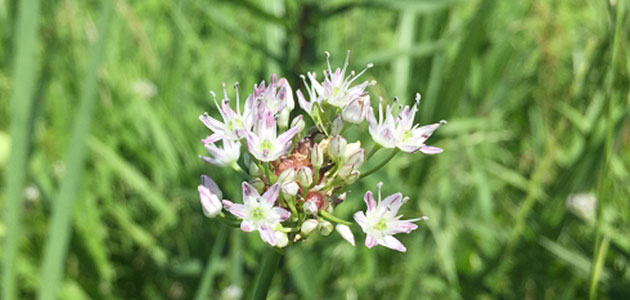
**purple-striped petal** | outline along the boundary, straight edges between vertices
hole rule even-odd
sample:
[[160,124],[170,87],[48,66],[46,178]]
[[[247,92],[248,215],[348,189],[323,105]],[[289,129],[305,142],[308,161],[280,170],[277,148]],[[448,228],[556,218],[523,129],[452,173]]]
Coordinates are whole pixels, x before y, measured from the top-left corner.
[[273,205],[278,197],[280,189],[280,184],[276,183],[277,184],[272,185],[268,190],[263,193],[262,197],[264,202],[270,205]]
[[419,151],[426,154],[438,154],[444,151],[443,150],[443,149],[437,147],[429,146],[425,146],[427,145],[420,147]]
[[358,211],[360,212],[356,212],[353,216],[354,219],[357,223],[362,229],[364,231],[368,230],[367,229],[367,218],[364,212],[362,211]]
[[227,210],[231,213],[237,217],[242,219],[245,215],[245,208],[243,204],[240,204],[234,203],[228,200],[223,200],[222,202],[226,209]]
[[365,246],[369,248],[371,248],[377,245],[378,244],[374,237],[368,234],[367,235],[365,241]]
[[418,228],[419,227],[415,224],[408,220],[403,220],[405,221],[398,221],[394,224],[392,229],[391,230],[391,234],[404,233],[409,233],[414,230]]
[[258,192],[254,186],[253,186],[246,181],[242,183],[242,185],[243,203],[247,204],[251,201],[254,201],[260,196]]
[[272,246],[276,246],[276,239],[274,231],[269,226],[265,225],[262,225],[258,230],[261,237],[266,243]]
[[289,211],[283,208],[279,207],[273,207],[272,210],[272,212],[278,216],[281,221],[286,221],[290,216],[291,215]]
[[212,193],[207,187],[203,185],[198,185],[198,191],[200,196],[200,200],[204,214],[208,217],[214,217],[219,214],[222,208],[221,203],[216,194]]
[[375,207],[376,206],[376,202],[371,191],[368,191],[364,196],[364,200],[367,206],[367,210],[368,212],[372,211]]
[[245,220],[244,219],[241,223],[240,228],[242,231],[249,232],[254,231],[255,229],[254,225],[249,222]]

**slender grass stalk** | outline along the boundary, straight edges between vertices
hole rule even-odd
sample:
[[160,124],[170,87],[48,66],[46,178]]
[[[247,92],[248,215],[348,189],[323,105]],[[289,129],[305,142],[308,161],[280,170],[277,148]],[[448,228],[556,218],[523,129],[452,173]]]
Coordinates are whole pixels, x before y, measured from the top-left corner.
[[[401,96],[406,95],[408,89],[410,76],[412,69],[412,60],[410,55],[402,55],[393,60],[393,73],[395,77],[394,84],[394,95]],[[415,36],[416,10],[401,10],[401,14],[398,29],[398,47],[401,49],[409,49],[413,44]]]
[[592,268],[591,280],[590,284],[589,295],[589,299],[592,300],[596,299],[597,293],[597,288],[599,280],[601,276],[605,257],[608,252],[609,242],[609,238],[606,236],[604,236],[601,243],[595,256],[595,263]]
[[219,229],[219,233],[217,239],[216,239],[206,265],[206,267],[199,286],[196,292],[194,299],[197,300],[202,300],[207,299],[212,289],[213,281],[217,271],[216,263],[221,259],[220,255],[225,245],[227,237],[227,233],[231,230],[226,226],[222,225]]
[[266,299],[271,282],[276,271],[278,267],[280,260],[283,255],[282,253],[275,249],[268,249],[266,253],[261,267],[256,278],[256,284],[254,290],[251,300],[261,300]]
[[70,228],[74,202],[81,182],[86,151],[86,140],[88,136],[94,108],[96,103],[97,81],[98,71],[104,57],[109,21],[112,11],[112,1],[103,1],[98,25],[99,39],[90,49],[90,59],[80,97],[80,104],[72,131],[68,148],[66,164],[66,174],[61,183],[60,189],[54,201],[48,236],[45,247],[38,297],[41,300],[49,300],[56,299],[62,276],[70,232]]
[[7,227],[6,238],[3,245],[2,294],[2,299],[8,300],[15,299],[17,294],[15,267],[17,252],[19,245],[18,241],[21,235],[21,205],[22,193],[26,175],[26,168],[28,157],[30,124],[32,121],[33,97],[36,78],[36,60],[37,26],[39,18],[39,0],[25,0],[20,2],[14,53],[16,55],[13,67],[13,78],[14,86],[10,98],[11,119],[10,128],[11,144],[10,155],[5,176],[6,180],[6,200],[4,215],[4,221]]

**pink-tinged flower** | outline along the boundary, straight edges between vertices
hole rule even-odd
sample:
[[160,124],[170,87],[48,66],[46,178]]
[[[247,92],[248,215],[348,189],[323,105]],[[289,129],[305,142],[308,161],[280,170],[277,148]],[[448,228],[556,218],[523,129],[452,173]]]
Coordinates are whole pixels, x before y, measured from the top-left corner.
[[349,227],[349,226],[342,224],[337,224],[335,227],[336,231],[347,241],[353,246],[355,246],[355,242],[353,233],[352,232]]
[[378,244],[404,253],[407,250],[399,240],[393,237],[394,234],[401,233],[408,233],[418,228],[413,222],[426,219],[426,217],[407,220],[400,220],[401,216],[396,216],[400,206],[408,201],[408,197],[403,198],[401,193],[392,194],[381,201],[381,189],[382,183],[378,183],[378,202],[376,202],[371,191],[366,192],[364,199],[367,206],[367,213],[361,211],[354,214],[354,219],[366,234],[365,245],[370,248]]
[[249,232],[257,230],[264,241],[272,246],[276,246],[278,242],[274,229],[282,222],[286,220],[290,217],[290,212],[280,207],[274,206],[279,194],[280,188],[280,184],[275,184],[268,188],[261,196],[255,188],[247,182],[243,182],[242,186],[243,200],[243,204],[233,203],[227,200],[222,201],[226,209],[242,221],[240,228],[244,231]]
[[[330,54],[326,52],[328,70],[324,70],[324,80],[321,84],[317,79],[315,73],[306,73],[310,81],[310,85],[306,82],[306,78],[302,76],[309,98],[308,101],[299,89],[297,93],[298,101],[303,109],[312,116],[314,108],[320,107],[324,102],[342,109],[356,99],[360,97],[364,96],[365,90],[367,86],[374,83],[366,81],[355,86],[349,86],[368,69],[372,67],[372,64],[368,64],[367,67],[357,74],[353,71],[346,77],[346,71],[348,66],[349,50],[343,68],[337,68],[333,73],[329,60]],[[316,107],[313,107],[315,103]]]
[[398,148],[403,151],[411,153],[419,151],[428,154],[434,154],[442,152],[442,149],[435,147],[425,145],[425,141],[429,138],[434,131],[438,129],[441,125],[447,123],[444,121],[428,125],[422,126],[413,123],[419,101],[419,93],[413,107],[405,106],[397,115],[393,112],[396,101],[391,105],[387,105],[385,111],[385,116],[383,116],[383,110],[382,103],[379,103],[379,120],[377,121],[372,108],[368,115],[369,131],[375,142],[386,148]]
[[200,200],[204,214],[208,217],[214,217],[220,213],[222,209],[221,199],[222,197],[222,193],[217,184],[209,177],[205,175],[201,175],[201,182],[203,183],[198,186],[198,191],[200,196]]
[[224,122],[222,122],[212,117],[205,113],[199,117],[203,124],[213,132],[211,135],[202,140],[202,143],[206,144],[215,142],[222,139],[227,139],[238,140],[244,137],[244,132],[251,129],[254,121],[255,107],[255,101],[249,97],[244,106],[244,111],[241,113],[238,89],[238,83],[235,84],[236,96],[236,112],[229,105],[229,99],[224,85],[224,98],[221,102],[221,105],[217,102],[215,93],[211,91],[210,93],[213,98],[219,112]]
[[265,81],[263,81],[258,85],[254,85],[254,92],[249,96],[260,102],[258,105],[262,105],[267,110],[271,112],[274,116],[278,116],[278,120],[280,127],[286,128],[288,125],[289,115],[295,106],[292,89],[288,82],[285,78],[280,78],[278,81],[276,74],[272,74],[269,85],[265,86]]
[[[254,126],[253,131],[246,131],[245,136],[249,152],[260,161],[273,161],[285,154],[290,150],[293,136],[298,132],[299,127],[293,127],[283,133],[279,136],[277,136],[277,123],[272,113],[268,111],[263,110],[258,117],[256,124]],[[303,116],[299,116],[296,118],[300,118]]]
[[241,143],[237,140],[233,140],[229,139],[222,139],[223,146],[219,147],[214,143],[208,143],[204,145],[210,156],[200,156],[201,159],[211,164],[222,167],[231,165],[239,159]]

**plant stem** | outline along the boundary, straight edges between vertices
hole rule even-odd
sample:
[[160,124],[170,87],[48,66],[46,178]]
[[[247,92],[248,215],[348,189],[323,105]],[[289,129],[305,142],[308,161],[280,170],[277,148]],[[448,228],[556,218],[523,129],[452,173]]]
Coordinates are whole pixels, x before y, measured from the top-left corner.
[[275,249],[269,249],[265,255],[262,266],[258,273],[254,290],[254,293],[251,299],[254,300],[262,300],[266,299],[270,285],[276,270],[277,270],[280,260],[283,254]]
[[320,216],[321,216],[326,219],[333,222],[350,226],[350,225],[354,225],[352,223],[339,218],[323,210],[319,212]]
[[375,143],[374,144],[371,149],[369,153],[366,158],[366,162],[367,161],[382,147],[379,144]]
[[370,175],[378,170],[388,163],[399,151],[399,149],[394,149],[389,156],[378,165],[372,169],[362,174],[361,174],[359,179],[362,179]]

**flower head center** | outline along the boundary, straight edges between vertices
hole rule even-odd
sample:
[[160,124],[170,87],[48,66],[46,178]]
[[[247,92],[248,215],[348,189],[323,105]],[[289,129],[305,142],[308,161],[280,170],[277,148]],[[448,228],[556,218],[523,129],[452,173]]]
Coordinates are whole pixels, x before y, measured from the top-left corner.
[[382,231],[386,229],[387,228],[387,224],[385,220],[385,218],[381,218],[373,227],[374,229],[378,231]]
[[253,218],[255,221],[259,221],[265,219],[264,217],[264,213],[261,207],[254,207],[251,211],[252,220]]

